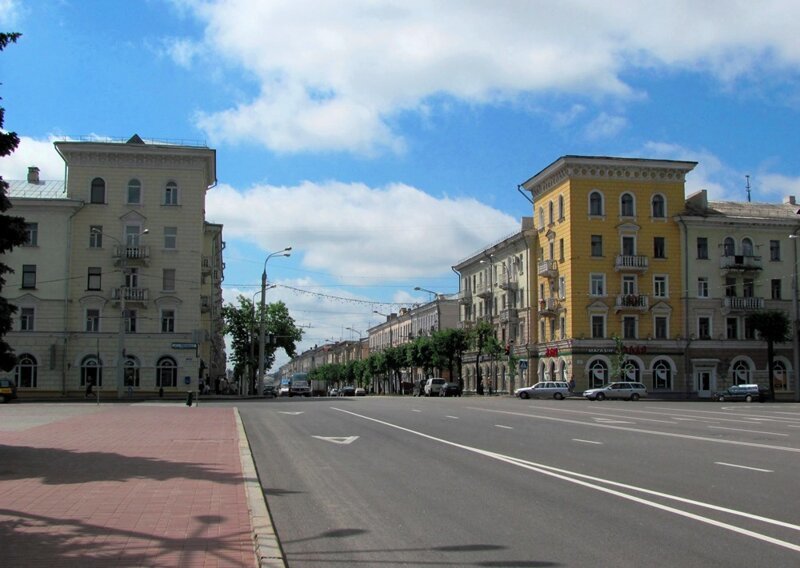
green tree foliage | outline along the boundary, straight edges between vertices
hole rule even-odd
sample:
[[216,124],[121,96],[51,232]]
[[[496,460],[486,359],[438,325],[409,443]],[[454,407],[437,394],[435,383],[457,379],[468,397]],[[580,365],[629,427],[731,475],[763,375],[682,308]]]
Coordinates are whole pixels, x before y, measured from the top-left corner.
[[444,329],[433,334],[433,343],[438,365],[448,369],[451,380],[461,376],[461,362],[463,354],[470,346],[469,337],[465,331],[460,329]]
[[476,368],[477,388],[476,387],[477,394],[482,395],[484,392],[484,388],[480,365],[481,357],[484,353],[496,358],[502,350],[502,349],[496,337],[493,326],[486,321],[479,321],[475,327],[469,332],[469,342],[470,348],[476,352],[476,360],[475,364]]
[[[17,307],[9,303],[5,297],[0,296],[0,370],[9,371],[16,365],[16,357],[13,350],[3,338],[12,328],[12,317]],[[0,255],[7,253],[17,246],[24,244],[26,237],[24,218],[0,214]],[[18,147],[19,141],[18,135],[14,132],[8,132],[4,130],[5,108],[0,107],[0,157],[9,156]],[[8,194],[8,183],[0,176],[0,212],[4,212],[11,208],[11,204]],[[15,43],[21,34],[17,33],[0,33],[0,51],[4,50],[10,43]],[[13,273],[13,269],[4,263],[0,263],[0,294],[6,283],[5,274]]]
[[768,372],[769,382],[770,397],[773,401],[775,397],[774,384],[774,344],[786,342],[792,338],[791,322],[786,314],[782,311],[775,310],[773,311],[762,311],[752,314],[747,318],[748,322],[761,336],[767,343]]

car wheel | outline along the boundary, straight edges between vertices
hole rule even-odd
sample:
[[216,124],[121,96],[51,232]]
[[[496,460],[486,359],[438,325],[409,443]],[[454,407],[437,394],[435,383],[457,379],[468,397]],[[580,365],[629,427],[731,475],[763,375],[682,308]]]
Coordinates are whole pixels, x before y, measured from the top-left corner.
[[747,403],[751,403],[753,400],[753,396],[748,394],[745,398],[745,400]]
[[638,401],[640,397],[641,396],[637,393],[633,393],[630,398],[631,401]]
[[595,400],[601,401],[605,399],[605,395],[602,393],[598,393],[595,398]]
[[564,395],[562,393],[558,392],[557,391],[554,395],[554,399],[558,400],[562,400],[564,399]]
[[520,396],[521,399],[527,399],[529,398],[529,394],[526,392],[521,392],[519,396]]

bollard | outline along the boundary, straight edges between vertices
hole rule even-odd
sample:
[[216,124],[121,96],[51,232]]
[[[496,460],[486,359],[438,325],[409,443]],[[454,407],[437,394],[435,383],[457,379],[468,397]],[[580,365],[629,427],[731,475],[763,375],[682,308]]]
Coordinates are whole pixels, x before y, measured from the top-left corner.
[[186,406],[187,406],[191,407],[193,403],[193,399],[194,395],[193,391],[187,391],[187,397]]

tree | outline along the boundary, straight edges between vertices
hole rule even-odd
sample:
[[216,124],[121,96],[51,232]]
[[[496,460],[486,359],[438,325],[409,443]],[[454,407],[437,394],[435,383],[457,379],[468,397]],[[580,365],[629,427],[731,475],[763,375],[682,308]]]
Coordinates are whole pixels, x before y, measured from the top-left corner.
[[433,336],[434,351],[440,364],[448,369],[451,382],[456,379],[456,369],[459,379],[461,372],[461,360],[463,352],[467,350],[469,346],[469,339],[468,335],[464,330],[458,329],[444,329],[434,333]]
[[494,327],[489,322],[482,320],[472,329],[469,335],[469,342],[472,349],[476,351],[476,375],[477,381],[476,392],[481,395],[485,392],[480,367],[481,355],[485,353],[493,357],[497,356],[501,351],[500,345],[495,335]]
[[770,395],[771,400],[775,400],[774,381],[774,344],[786,342],[792,337],[790,320],[784,312],[775,310],[773,311],[763,311],[757,312],[748,316],[747,320],[754,330],[756,330],[767,343],[768,375]]
[[622,339],[615,334],[612,338],[615,344],[614,352],[614,356],[612,360],[612,366],[610,372],[612,382],[613,381],[620,381],[624,380],[624,371],[625,373],[627,355],[626,355]]
[[[17,361],[13,350],[3,338],[12,328],[12,317],[17,307],[9,303],[5,297],[0,296],[0,370],[9,371],[15,367]],[[7,253],[17,246],[24,244],[27,238],[24,218],[0,214],[0,255]],[[8,132],[4,131],[5,108],[0,107],[0,158],[12,154],[19,144],[18,135],[14,132]],[[8,184],[0,175],[0,212],[4,212],[12,207],[8,194]],[[0,33],[0,52],[10,43],[15,43],[21,34],[17,33]],[[5,274],[15,272],[7,265],[0,262],[0,293],[6,284]]]

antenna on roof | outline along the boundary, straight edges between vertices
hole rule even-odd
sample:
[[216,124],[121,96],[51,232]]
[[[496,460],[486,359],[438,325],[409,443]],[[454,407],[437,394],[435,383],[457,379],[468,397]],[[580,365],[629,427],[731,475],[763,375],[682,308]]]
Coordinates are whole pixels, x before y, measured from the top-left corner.
[[746,176],[745,174],[746,180],[746,185],[747,199],[748,203],[751,202],[751,193],[750,176],[748,173]]

